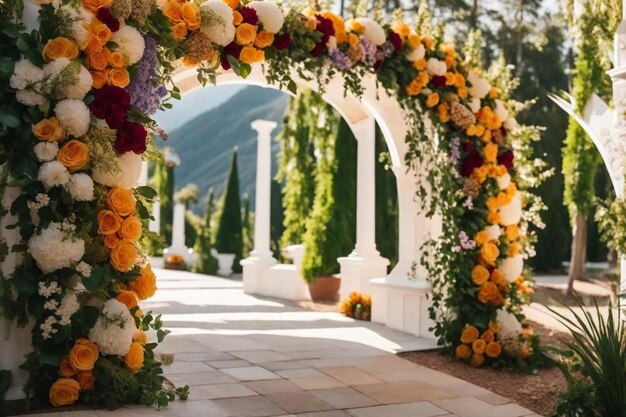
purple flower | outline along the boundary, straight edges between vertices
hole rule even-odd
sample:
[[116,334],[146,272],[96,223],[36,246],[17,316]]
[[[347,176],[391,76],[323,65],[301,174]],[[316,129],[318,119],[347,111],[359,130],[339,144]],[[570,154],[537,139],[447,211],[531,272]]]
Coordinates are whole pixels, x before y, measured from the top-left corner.
[[137,74],[131,83],[127,88],[131,98],[131,104],[139,109],[147,115],[154,114],[167,94],[165,86],[160,83],[158,71],[158,63],[156,51],[156,41],[151,37],[145,37],[145,50],[142,59],[138,62]]
[[474,240],[470,239],[466,232],[462,231],[461,231],[458,236],[461,248],[466,249],[466,250],[473,249],[476,247],[476,243]]
[[376,56],[377,50],[376,46],[364,37],[360,37],[360,45],[363,51],[364,55],[363,59],[369,66],[374,66],[377,60]]
[[340,70],[346,70],[350,68],[352,64],[350,58],[338,48],[330,48],[329,51],[329,58],[332,65],[336,68]]

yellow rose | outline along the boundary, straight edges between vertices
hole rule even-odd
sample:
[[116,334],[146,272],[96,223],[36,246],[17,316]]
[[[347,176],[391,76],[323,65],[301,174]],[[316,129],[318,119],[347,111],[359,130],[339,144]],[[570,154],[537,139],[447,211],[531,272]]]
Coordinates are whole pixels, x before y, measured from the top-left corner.
[[186,23],[188,29],[192,31],[200,28],[201,21],[200,14],[200,8],[198,4],[191,2],[186,2],[181,5],[180,11],[182,20]]
[[122,303],[130,310],[133,308],[138,306],[138,300],[137,296],[133,291],[127,290],[123,290],[115,297],[117,301],[121,302]]
[[101,45],[104,45],[111,40],[112,34],[111,30],[103,23],[97,19],[94,18],[91,24],[91,29],[93,34],[99,41]]
[[243,21],[243,17],[239,11],[235,10],[233,10],[233,25],[237,26],[241,24]]
[[479,331],[478,330],[475,326],[469,325],[464,328],[460,339],[462,343],[464,343],[468,344],[472,343],[477,339],[479,335]]
[[471,358],[470,363],[471,366],[474,367],[480,367],[484,362],[484,357],[483,355],[478,353],[474,353]]
[[93,80],[92,85],[95,89],[99,89],[103,87],[106,83],[107,82],[106,73],[105,71],[93,71],[91,72],[92,78]]
[[462,87],[457,89],[457,94],[459,97],[459,98],[463,99],[468,97],[468,90],[466,87]]
[[439,102],[440,101],[439,94],[435,92],[432,92],[428,97],[426,101],[426,106],[429,108],[431,108],[437,105]]
[[[495,163],[497,160],[498,149],[498,145],[494,143],[490,142],[485,146],[484,151],[485,158],[487,162]],[[484,131],[482,132],[477,131],[477,136],[481,136]]]
[[175,0],[170,0],[165,6],[162,10],[163,14],[169,19],[171,23],[176,24],[180,23],[184,23],[182,19],[182,14],[179,2]]
[[105,247],[111,250],[116,246],[120,239],[119,238],[116,234],[110,234],[104,236],[104,241]]
[[462,74],[458,73],[455,73],[454,75],[455,79],[454,84],[457,88],[464,88],[466,84],[466,82],[465,78]]
[[79,399],[80,385],[76,380],[68,378],[59,378],[51,387],[49,393],[49,399],[51,404],[56,407],[73,404]]
[[408,36],[407,41],[407,42],[411,48],[415,49],[416,48],[421,44],[421,39],[418,34],[412,33]]
[[256,33],[256,27],[248,23],[243,23],[237,27],[235,35],[235,39],[238,45],[247,45],[255,41]]
[[107,203],[108,207],[120,216],[125,217],[134,214],[136,211],[136,200],[133,194],[132,190],[120,188],[113,188],[107,195]]
[[50,118],[41,120],[41,121],[32,127],[32,131],[35,136],[40,140],[45,141],[55,142],[60,140],[65,137],[64,131],[56,117],[52,117]]
[[507,227],[505,233],[508,240],[511,241],[516,240],[519,236],[520,230],[519,226],[515,225],[512,225]]
[[421,91],[422,87],[420,83],[416,80],[413,80],[408,84],[406,88],[406,92],[409,96],[413,96],[417,95]]
[[94,13],[95,13],[101,8],[106,8],[110,6],[111,6],[113,0],[83,0],[82,3],[84,8]]
[[448,105],[445,101],[438,106],[438,115],[439,121],[443,123],[447,123],[450,119],[450,114]]
[[499,291],[497,287],[494,283],[490,282],[485,282],[481,287],[478,293],[478,300],[483,303],[495,302],[497,297],[497,293],[499,296]]
[[415,68],[415,69],[420,70],[420,71],[425,69],[427,64],[427,61],[423,58],[416,61],[415,60],[413,64]]
[[455,84],[456,80],[455,74],[451,72],[446,72],[445,76],[446,80],[446,86],[451,86]]
[[141,222],[138,217],[134,216],[129,216],[128,218],[124,219],[121,225],[120,232],[121,238],[130,241],[137,241],[141,237],[142,233],[142,226]]
[[354,19],[350,19],[347,23],[348,30],[352,32],[358,33],[362,33],[365,29],[365,27],[358,21]]
[[240,2],[240,0],[225,0],[223,1],[231,7],[231,9],[235,9],[239,6]]
[[521,245],[519,243],[515,242],[511,244],[508,249],[508,255],[512,257],[518,255],[521,249]]
[[115,51],[110,54],[109,59],[109,65],[116,68],[120,68],[125,66],[126,64],[126,60],[124,55],[120,52],[119,51]]
[[101,50],[92,54],[88,56],[88,67],[93,70],[104,70],[108,65],[110,61],[110,57],[111,53],[108,48],[102,48]]
[[117,214],[110,210],[100,210],[97,215],[98,223],[98,233],[103,236],[114,235],[120,228],[122,224],[122,220]]
[[496,87],[492,87],[489,93],[489,98],[494,99],[498,98],[499,95],[499,91]]
[[57,160],[63,164],[71,173],[86,167],[89,163],[90,159],[89,150],[86,144],[74,139],[66,143],[59,151],[57,155]]
[[88,40],[84,49],[88,54],[92,54],[101,50],[103,46],[103,43],[94,34],[90,33],[88,37]]
[[142,345],[133,341],[128,352],[124,358],[124,362],[128,370],[133,373],[137,372],[142,368],[144,360],[144,349]]
[[497,245],[492,242],[486,242],[482,247],[480,253],[482,257],[488,264],[493,265],[498,257],[500,253]]
[[110,256],[110,261],[113,267],[117,270],[121,272],[127,272],[136,264],[138,255],[137,250],[133,244],[127,241],[120,240],[115,246],[112,250]]
[[457,346],[455,350],[455,354],[458,359],[462,359],[464,360],[469,359],[472,353],[471,349],[465,344],[461,344]]
[[90,371],[85,371],[81,372],[78,372],[78,373],[76,377],[81,389],[82,392],[88,391],[93,389],[95,384],[95,378],[92,372]]
[[255,53],[255,62],[260,62],[264,61],[265,57],[265,53],[264,50],[258,49],[257,49]]
[[485,231],[481,231],[476,234],[474,239],[477,244],[477,245],[481,246],[485,244],[488,240],[489,239],[489,235]]
[[391,29],[395,32],[404,40],[411,34],[411,30],[409,26],[409,25],[404,22],[400,21],[397,22],[396,22],[392,25]]
[[248,46],[244,46],[241,51],[240,53],[239,60],[244,63],[249,64],[250,64],[256,61],[256,50],[254,47]]
[[492,358],[497,358],[501,353],[501,346],[499,342],[489,342],[486,347],[485,351],[486,355]]
[[108,84],[117,87],[123,88],[127,86],[130,82],[130,76],[126,68],[111,68],[106,72]]
[[74,376],[76,373],[70,362],[69,357],[68,358],[67,356],[62,359],[60,364],[59,367],[58,375],[62,377],[67,378]]
[[488,222],[493,225],[498,224],[500,221],[500,215],[497,213],[493,212],[488,214],[487,219]]
[[423,45],[428,49],[432,49],[434,45],[434,41],[430,38],[428,37],[424,37],[422,40]]
[[503,275],[501,271],[497,269],[496,269],[492,272],[491,277],[492,281],[497,285],[502,285],[506,282]]
[[99,356],[99,350],[96,344],[84,338],[79,338],[70,351],[69,356],[69,360],[73,369],[77,371],[88,371],[92,370]]
[[141,330],[136,330],[133,336],[133,342],[136,342],[143,346],[147,343],[147,333]]
[[490,274],[488,270],[484,266],[480,265],[478,265],[473,268],[472,273],[472,281],[477,285],[481,285],[485,283],[489,278]]
[[77,58],[79,53],[77,45],[72,41],[64,37],[58,37],[48,41],[45,46],[43,50],[43,56],[46,61],[49,62],[59,58],[66,58],[71,60]]
[[129,285],[130,289],[136,293],[140,300],[144,300],[151,297],[155,294],[156,290],[156,277],[149,263],[141,268],[140,273],[141,275],[135,280],[130,282]]
[[171,26],[171,30],[173,38],[177,40],[181,40],[185,38],[188,32],[187,25],[183,22],[181,22]]
[[484,340],[480,339],[478,339],[474,341],[472,345],[472,349],[475,353],[479,353],[480,354],[484,353],[486,348],[487,344]]
[[270,32],[264,30],[257,34],[254,45],[258,48],[264,48],[268,46],[273,45],[272,44],[274,40],[274,34]]

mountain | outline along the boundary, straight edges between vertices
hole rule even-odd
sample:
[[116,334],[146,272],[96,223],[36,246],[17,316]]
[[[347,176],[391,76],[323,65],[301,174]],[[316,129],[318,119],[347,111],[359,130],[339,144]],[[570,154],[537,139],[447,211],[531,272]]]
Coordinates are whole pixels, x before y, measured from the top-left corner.
[[[204,210],[208,188],[212,186],[217,196],[221,195],[228,170],[233,148],[237,146],[239,150],[239,172],[241,192],[249,195],[252,207],[254,207],[254,199],[256,172],[256,132],[249,126],[254,120],[259,119],[275,121],[279,124],[272,134],[273,139],[282,129],[282,121],[288,102],[288,95],[273,89],[249,86],[242,89],[221,105],[206,111],[169,133],[169,140],[161,145],[174,148],[182,161],[175,171],[176,191],[189,183],[195,183],[200,188],[200,203],[193,209],[200,215]],[[277,163],[276,156],[280,145],[274,140],[272,146],[273,159],[272,170],[276,172]]]

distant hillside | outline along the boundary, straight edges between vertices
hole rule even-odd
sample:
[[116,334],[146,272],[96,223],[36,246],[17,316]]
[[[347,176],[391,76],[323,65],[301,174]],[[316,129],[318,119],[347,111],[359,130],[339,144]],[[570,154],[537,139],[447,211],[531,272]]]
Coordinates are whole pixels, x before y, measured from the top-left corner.
[[[221,195],[228,170],[233,146],[239,147],[239,172],[241,191],[249,194],[253,206],[254,200],[256,169],[256,132],[251,129],[250,125],[253,120],[260,119],[276,121],[279,125],[273,132],[273,138],[282,130],[282,121],[288,102],[288,96],[276,90],[258,87],[246,87],[223,104],[202,114],[169,133],[169,140],[163,145],[174,147],[181,159],[181,164],[176,170],[176,186],[177,190],[189,183],[195,183],[199,187],[201,194],[201,202],[195,209],[199,214],[204,210],[206,194],[209,187],[213,187],[217,196]],[[278,144],[274,141],[272,145],[273,159],[273,173],[276,172]]]

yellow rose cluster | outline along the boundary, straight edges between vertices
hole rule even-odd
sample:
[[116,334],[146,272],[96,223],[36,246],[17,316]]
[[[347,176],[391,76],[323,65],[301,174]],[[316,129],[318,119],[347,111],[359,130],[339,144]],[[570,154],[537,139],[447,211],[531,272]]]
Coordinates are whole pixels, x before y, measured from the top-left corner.
[[339,307],[340,313],[350,317],[362,320],[370,320],[371,316],[371,312],[372,300],[370,295],[352,291],[346,299],[342,300]]
[[197,3],[189,1],[168,0],[166,4],[162,9],[163,14],[170,20],[172,36],[177,40],[182,40],[191,32],[198,30],[201,25],[200,7]]
[[106,207],[102,209],[98,213],[98,233],[102,238],[105,246],[110,252],[110,263],[117,271],[124,272],[128,272],[136,265],[138,258],[138,254],[136,243],[141,237],[142,233],[142,223],[136,215],[136,201],[132,190],[120,188],[113,188],[108,193],[106,199]]
[[94,367],[99,357],[99,350],[96,344],[85,338],[81,338],[77,340],[67,356],[62,359],[59,367],[58,374],[60,378],[51,386],[49,393],[49,400],[53,406],[61,406],[71,404],[78,400],[80,393],[94,389],[96,379],[93,374]]
[[472,325],[468,325],[464,328],[460,338],[460,343],[455,350],[455,354],[458,359],[469,361],[470,365],[474,367],[480,367],[485,361],[485,356],[494,359],[499,357],[502,351],[502,347],[500,343],[495,341],[496,335],[499,330],[499,325],[495,322],[490,322],[487,330],[480,334],[478,328]]
[[86,144],[80,140],[74,139],[66,141],[67,133],[61,126],[57,117],[50,117],[39,122],[32,127],[33,134],[41,141],[63,143],[57,154],[57,160],[72,173],[87,168],[90,162],[90,153]]

